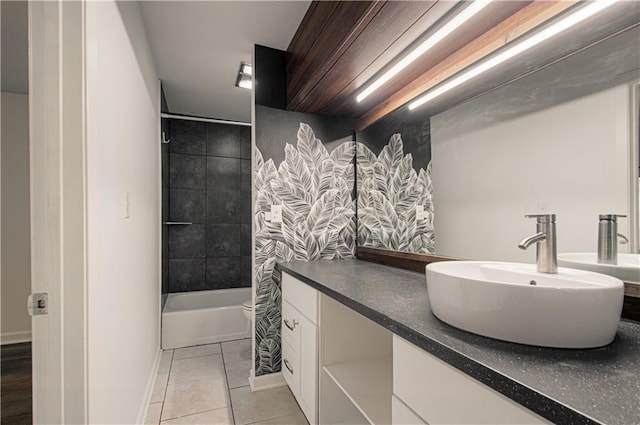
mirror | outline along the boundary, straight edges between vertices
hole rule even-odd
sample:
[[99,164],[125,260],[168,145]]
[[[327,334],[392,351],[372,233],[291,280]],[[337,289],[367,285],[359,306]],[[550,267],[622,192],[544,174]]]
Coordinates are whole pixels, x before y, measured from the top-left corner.
[[638,6],[629,4],[620,9],[589,24],[599,32],[597,38],[583,28],[568,32],[492,74],[471,81],[433,104],[410,111],[405,105],[358,133],[358,245],[471,259],[535,262],[535,250],[521,251],[517,246],[520,239],[535,233],[535,222],[524,218],[527,213],[557,213],[558,252],[595,252],[597,240],[598,214],[615,213],[628,215],[619,224],[619,231],[630,237],[631,243],[619,246],[619,252],[638,252],[638,143],[640,60],[640,30],[637,26]]

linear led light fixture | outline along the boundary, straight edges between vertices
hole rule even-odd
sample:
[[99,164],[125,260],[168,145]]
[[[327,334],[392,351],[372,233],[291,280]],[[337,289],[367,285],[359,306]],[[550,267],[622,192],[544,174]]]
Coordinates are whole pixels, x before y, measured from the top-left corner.
[[235,85],[242,88],[248,89],[252,89],[252,65],[245,62],[241,62],[241,63]]
[[377,79],[357,96],[356,99],[359,103],[388,81],[447,36],[471,18],[491,2],[493,0],[475,0],[471,5],[467,7],[417,47],[400,60],[399,62]]
[[616,0],[595,0],[582,7],[548,27],[517,43],[495,56],[473,67],[447,82],[429,91],[408,105],[409,109],[412,110],[483,73],[560,33],[602,11],[613,4]]

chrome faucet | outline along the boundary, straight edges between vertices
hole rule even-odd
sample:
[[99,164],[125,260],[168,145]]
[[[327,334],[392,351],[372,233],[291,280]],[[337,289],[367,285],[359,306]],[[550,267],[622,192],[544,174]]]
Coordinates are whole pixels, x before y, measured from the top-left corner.
[[519,248],[525,250],[531,245],[535,243],[536,245],[537,271],[544,273],[557,273],[557,258],[555,214],[533,214],[524,216],[527,218],[537,218],[537,225],[536,227],[537,233],[522,240],[518,245]]
[[599,217],[599,226],[597,252],[597,261],[601,264],[617,264],[618,250],[618,238],[622,239],[624,244],[629,242],[627,237],[617,232],[617,217],[626,217],[626,215],[608,214],[601,214]]

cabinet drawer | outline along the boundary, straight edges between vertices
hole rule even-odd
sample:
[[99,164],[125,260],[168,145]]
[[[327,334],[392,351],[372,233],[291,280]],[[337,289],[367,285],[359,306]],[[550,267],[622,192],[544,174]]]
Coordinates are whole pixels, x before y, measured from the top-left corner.
[[288,274],[283,272],[282,277],[282,293],[283,299],[287,301],[309,319],[312,323],[317,324],[317,316],[318,294],[316,290]]
[[412,411],[400,400],[394,395],[392,397],[392,425],[428,425],[418,416]]
[[291,346],[288,342],[282,340],[282,364],[281,366],[282,374],[289,387],[294,395],[299,393],[299,384],[300,380],[299,378],[298,361],[299,355]]
[[463,423],[486,424],[536,424],[549,423],[542,418],[506,397],[399,337],[393,336],[393,393],[426,422],[432,424],[458,424]]
[[300,338],[300,313],[288,302],[283,300],[282,305],[282,323],[281,330],[282,340],[288,342],[297,352],[298,350]]

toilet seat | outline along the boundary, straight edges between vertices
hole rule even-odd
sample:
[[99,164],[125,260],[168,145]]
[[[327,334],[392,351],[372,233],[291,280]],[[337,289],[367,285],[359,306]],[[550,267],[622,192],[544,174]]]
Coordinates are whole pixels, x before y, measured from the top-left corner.
[[243,302],[242,307],[245,310],[252,310],[253,308],[252,301],[250,300]]

